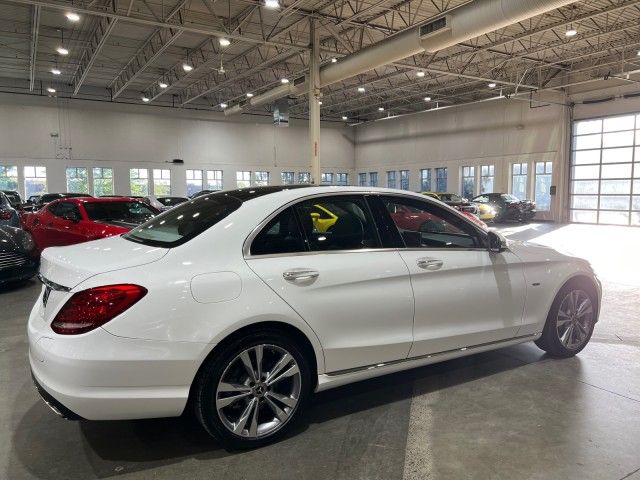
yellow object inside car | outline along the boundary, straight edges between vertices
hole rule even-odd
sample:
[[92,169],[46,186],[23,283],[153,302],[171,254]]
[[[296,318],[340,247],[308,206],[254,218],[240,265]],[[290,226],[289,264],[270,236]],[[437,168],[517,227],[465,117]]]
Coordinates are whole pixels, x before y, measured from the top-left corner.
[[484,221],[489,220],[493,220],[496,214],[494,208],[487,204],[477,203],[476,204],[479,209],[479,218]]
[[327,232],[328,229],[335,224],[339,217],[321,205],[315,204],[310,214],[313,222],[314,230],[318,232]]

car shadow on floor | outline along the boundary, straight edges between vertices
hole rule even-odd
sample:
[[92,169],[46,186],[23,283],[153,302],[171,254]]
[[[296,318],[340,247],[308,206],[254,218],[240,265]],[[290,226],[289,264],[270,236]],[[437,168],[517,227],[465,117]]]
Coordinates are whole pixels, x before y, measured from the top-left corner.
[[[366,438],[387,434],[387,426],[380,424],[377,412],[374,421],[369,422],[368,414],[398,407],[390,413],[389,423],[400,424],[395,435],[386,440],[396,444],[398,451],[404,452],[411,400],[415,396],[471,382],[547,359],[534,345],[518,345],[372,379],[319,393],[312,396],[305,416],[286,438],[263,449],[244,452],[227,451],[205,433],[193,415],[186,414],[179,418],[100,422],[68,422],[56,417],[39,400],[20,419],[14,432],[12,457],[18,460],[20,467],[42,479],[106,478],[123,473],[144,472],[151,469],[167,469],[168,478],[176,478],[181,463],[190,459],[212,462],[210,466],[224,470],[239,462],[255,461],[263,456],[315,456],[327,443],[327,432],[341,436],[354,415],[360,416],[356,435]],[[405,461],[403,452],[399,462]],[[21,478],[17,475],[8,478]]]

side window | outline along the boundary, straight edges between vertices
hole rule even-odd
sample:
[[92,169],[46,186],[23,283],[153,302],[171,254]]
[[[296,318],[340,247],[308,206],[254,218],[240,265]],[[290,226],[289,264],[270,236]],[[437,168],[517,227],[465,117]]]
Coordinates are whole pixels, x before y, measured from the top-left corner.
[[[351,250],[356,249],[375,248],[380,246],[373,219],[363,196],[330,196],[318,198],[301,202],[294,207],[300,219],[305,237],[310,251]],[[324,215],[318,213],[322,211]]]
[[59,202],[49,207],[49,211],[54,215],[58,217],[62,218],[66,216],[73,216],[79,219],[80,215],[79,211],[76,205],[71,203],[65,202]]
[[480,234],[464,220],[451,213],[425,202],[408,198],[383,196],[382,200],[407,248],[478,248],[483,246]]
[[292,208],[288,208],[271,220],[255,238],[251,246],[251,255],[261,255],[287,253],[292,253],[306,251],[304,241]]

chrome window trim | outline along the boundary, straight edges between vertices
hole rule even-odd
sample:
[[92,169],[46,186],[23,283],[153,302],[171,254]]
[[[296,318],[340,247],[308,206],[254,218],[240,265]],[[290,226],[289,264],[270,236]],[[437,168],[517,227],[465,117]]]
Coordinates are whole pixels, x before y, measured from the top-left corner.
[[[441,202],[427,197],[400,191],[394,192],[364,189],[360,191],[341,191],[316,193],[297,198],[281,206],[265,218],[255,227],[252,230],[246,238],[243,244],[243,255],[246,260],[261,258],[276,258],[290,256],[299,256],[325,254],[329,253],[336,254],[365,252],[392,251],[471,251],[488,251],[488,249],[480,247],[472,248],[404,248],[400,247],[390,248],[386,247],[374,248],[318,251],[291,252],[275,254],[253,255],[250,252],[252,243],[255,238],[269,222],[283,211],[292,206],[300,202],[315,198],[320,198],[330,196],[364,196],[368,195],[383,196],[395,196],[418,200],[428,204],[432,204],[445,209],[449,208],[455,212],[456,210]],[[465,216],[460,214],[459,216],[478,233],[479,236],[486,236],[488,233],[481,229]]]

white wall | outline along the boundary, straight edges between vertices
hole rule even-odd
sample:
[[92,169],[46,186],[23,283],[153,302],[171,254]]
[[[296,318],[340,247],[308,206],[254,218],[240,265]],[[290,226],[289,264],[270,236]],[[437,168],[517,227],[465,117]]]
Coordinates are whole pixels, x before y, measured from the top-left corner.
[[[185,169],[216,169],[224,171],[224,188],[236,188],[236,170],[270,171],[272,184],[280,184],[280,171],[310,171],[309,163],[307,121],[294,119],[288,128],[275,128],[267,118],[242,116],[229,119],[218,113],[190,111],[141,105],[121,105],[81,100],[71,100],[6,94],[0,96],[0,165],[17,165],[20,176],[20,188],[24,190],[23,165],[47,166],[48,191],[66,191],[65,167],[69,166],[114,167],[116,194],[129,194],[129,168],[171,168],[172,194],[183,195],[186,187]],[[353,181],[354,143],[354,129],[323,123],[321,158],[325,172],[346,172]],[[184,159],[184,166],[165,164],[173,158]]]
[[[564,183],[565,145],[567,114],[567,108],[555,104],[546,106],[517,100],[498,99],[491,101],[455,108],[437,110],[366,124],[358,127],[356,135],[356,156],[355,165],[356,175],[361,172],[379,171],[379,186],[386,186],[386,170],[410,170],[410,190],[420,190],[420,168],[448,167],[448,191],[461,192],[461,167],[468,166],[495,165],[495,191],[510,191],[510,165],[514,163],[542,161],[554,161],[553,183],[558,190],[554,204],[554,214],[560,211],[565,188]],[[562,95],[545,95],[546,100],[563,101]],[[529,175],[530,192],[533,192],[533,175]]]

